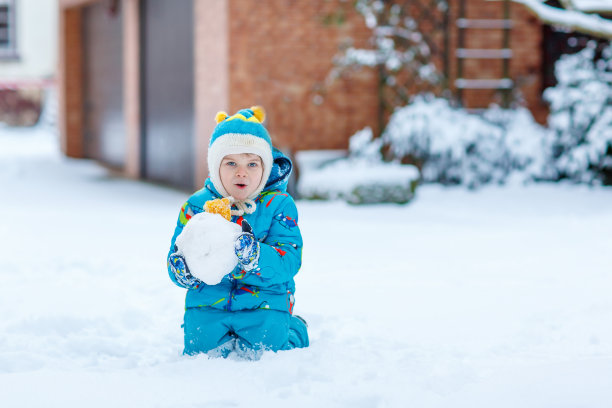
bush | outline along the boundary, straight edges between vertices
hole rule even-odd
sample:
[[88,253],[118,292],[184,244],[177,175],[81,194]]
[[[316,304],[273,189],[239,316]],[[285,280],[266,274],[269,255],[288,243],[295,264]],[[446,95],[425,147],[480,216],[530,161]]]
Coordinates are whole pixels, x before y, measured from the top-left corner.
[[[366,128],[350,138],[349,156],[325,160],[318,160],[312,156],[326,155],[326,152],[298,152],[297,159],[300,164],[300,177],[298,187],[298,191],[301,197],[309,199],[341,199],[353,204],[396,203],[404,204],[410,201],[414,196],[419,177],[419,173],[416,167],[395,162],[388,163],[382,161],[382,156],[380,152],[381,144],[381,139],[372,139],[372,129]],[[309,166],[305,163],[316,163]]]
[[544,91],[544,98],[550,103],[550,113],[548,123],[551,133],[548,139],[546,150],[550,158],[544,170],[544,178],[552,180],[568,179],[577,182],[612,184],[612,44],[603,49],[600,58],[596,58],[596,42],[591,42],[583,51],[572,55],[565,55],[555,64],[555,74],[559,84]]
[[418,165],[421,169],[422,177],[424,182],[448,184],[463,184],[471,188],[475,188],[487,183],[504,183],[513,171],[522,171],[528,179],[532,171],[543,159],[536,153],[542,150],[540,146],[545,131],[534,121],[527,109],[506,110],[491,108],[482,115],[471,114],[462,109],[452,107],[446,99],[419,96],[409,105],[399,109],[392,115],[381,140],[388,148],[389,157]]
[[[300,192],[306,197],[341,198],[354,203],[385,202],[406,202],[413,197],[419,173],[410,163],[420,169],[420,181],[428,183],[459,184],[474,188],[490,183],[504,184],[511,178],[518,181],[571,179],[576,182],[612,184],[612,45],[608,45],[599,56],[596,52],[596,44],[592,43],[585,50],[573,55],[565,55],[557,62],[555,69],[558,85],[545,91],[544,97],[550,104],[549,129],[545,129],[535,122],[530,112],[525,107],[506,110],[493,107],[478,115],[453,106],[445,99],[419,95],[407,106],[398,109],[393,113],[381,138],[373,140],[371,130],[365,129],[351,137],[348,157],[330,161],[306,175],[301,182]],[[385,161],[381,152],[385,152]]]
[[43,93],[42,89],[36,88],[26,89],[4,89],[0,90],[0,121],[11,126],[32,126],[37,123],[40,115],[43,97]]

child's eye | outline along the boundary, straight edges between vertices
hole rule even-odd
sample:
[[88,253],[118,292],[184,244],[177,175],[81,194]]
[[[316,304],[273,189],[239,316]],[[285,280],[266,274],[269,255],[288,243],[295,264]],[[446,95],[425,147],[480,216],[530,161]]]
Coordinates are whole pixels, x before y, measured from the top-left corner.
[[232,161],[228,161],[227,160],[226,165],[231,166],[235,166],[236,164],[236,163]]
[[250,167],[257,167],[258,165],[258,163],[256,162],[252,162],[247,165]]

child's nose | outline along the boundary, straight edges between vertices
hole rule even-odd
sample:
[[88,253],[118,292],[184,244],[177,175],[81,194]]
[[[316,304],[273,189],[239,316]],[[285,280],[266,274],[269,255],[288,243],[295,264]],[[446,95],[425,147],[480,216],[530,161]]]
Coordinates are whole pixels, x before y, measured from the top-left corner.
[[247,175],[246,167],[242,166],[237,166],[236,175],[239,176],[246,176],[246,173]]

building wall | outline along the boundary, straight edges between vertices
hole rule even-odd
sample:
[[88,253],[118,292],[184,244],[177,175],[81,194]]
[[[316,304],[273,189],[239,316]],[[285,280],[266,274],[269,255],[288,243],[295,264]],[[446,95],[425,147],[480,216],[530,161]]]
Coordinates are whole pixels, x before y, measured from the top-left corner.
[[548,107],[542,98],[542,69],[543,59],[542,48],[543,28],[541,23],[521,5],[513,4],[511,6],[513,20],[515,24],[511,37],[511,45],[514,54],[511,63],[511,73],[516,82],[520,95],[525,101],[526,105],[531,111],[537,121],[545,124],[548,113]]
[[214,118],[218,111],[229,111],[229,77],[228,70],[229,66],[228,57],[229,53],[228,30],[228,4],[230,0],[194,0],[194,13],[195,23],[194,27],[195,95],[195,153],[196,157],[195,166],[195,185],[203,185],[208,173],[207,162],[207,149],[210,137],[216,124]]
[[[509,64],[510,76],[515,82],[515,88],[514,97],[526,105],[532,112],[538,121],[544,122],[547,114],[547,109],[541,98],[541,79],[540,75],[541,57],[542,25],[538,20],[526,11],[524,6],[510,2],[510,18],[514,24],[510,32],[510,46],[513,54]],[[503,77],[502,60],[482,59],[469,59],[464,61],[463,77],[469,79],[498,79]],[[465,40],[464,47],[468,48],[489,49],[500,49],[503,45],[503,31],[499,29],[464,29]],[[465,5],[465,17],[473,19],[503,19],[503,1],[473,0],[463,0]],[[469,108],[483,108],[494,102],[498,103],[502,102],[500,92],[493,90],[463,90],[463,104]],[[459,15],[460,0],[450,0],[451,39],[450,43],[451,67],[451,86],[457,77],[458,60],[455,55],[458,42],[458,31],[455,22]]]
[[57,63],[58,39],[57,33],[58,25],[58,11],[57,0],[17,0],[15,4],[16,8],[16,37],[18,58],[14,60],[0,60],[0,80],[4,81],[13,80],[37,80],[51,78],[55,75]]
[[83,129],[83,59],[82,26],[82,8],[74,7],[61,9],[60,16],[58,77],[58,119],[61,149],[67,156],[79,158],[84,156]]
[[194,185],[195,161],[198,159],[194,152],[194,104],[195,98],[194,67],[194,0],[141,0],[141,84],[141,107],[143,154],[142,176],[148,179],[189,189]]
[[[260,3],[244,0],[229,0],[229,106],[232,111],[257,103],[268,109],[268,126],[276,144],[291,150],[346,148],[349,136],[365,126],[378,126],[377,78],[373,70],[366,70],[326,85],[325,79],[333,67],[332,61],[340,46],[349,38],[354,38],[357,46],[365,45],[371,31],[364,26],[362,17],[353,10],[351,2],[331,1],[302,2],[291,0],[269,0],[263,8]],[[513,97],[527,105],[539,122],[544,122],[547,112],[541,97],[540,75],[542,26],[523,6],[510,3],[510,16],[515,25],[510,32],[510,47],[514,54],[509,64],[510,76],[516,82]],[[502,60],[469,60],[464,62],[464,78],[496,79],[503,77]],[[465,0],[466,17],[478,19],[503,19],[503,3],[483,0]],[[502,48],[502,30],[466,30],[466,48]],[[459,0],[450,0],[449,37],[450,73],[451,85],[456,78],[457,62],[455,55],[458,39],[455,21],[459,14]],[[465,107],[483,108],[493,102],[502,103],[501,93],[491,90],[464,90]],[[330,23],[325,20],[343,13],[344,23]]]
[[126,132],[124,116],[124,93],[123,48],[124,41],[122,27],[123,23],[122,13],[109,11],[107,4],[100,2],[82,8],[83,62],[84,132],[84,150],[86,157],[94,159],[114,168],[124,168],[126,148],[125,149]]
[[325,87],[324,83],[333,66],[332,59],[338,53],[340,45],[349,38],[356,38],[356,45],[363,46],[370,32],[365,26],[362,18],[352,7],[352,2],[321,1],[268,0],[264,3],[247,0],[229,0],[229,109],[233,111],[256,104],[261,104],[266,108],[268,115],[267,126],[276,145],[290,150],[313,149],[338,149],[347,148],[349,136],[366,125],[375,126],[378,112],[376,78],[373,72],[365,71],[345,79],[338,80]]
[[124,92],[123,100],[124,104],[125,138],[126,142],[126,160],[124,172],[129,178],[139,178],[141,173],[141,111],[140,102],[141,88],[140,83],[141,79],[140,66],[140,48],[141,44],[140,37],[139,4],[139,0],[122,0],[123,27],[122,27],[124,42],[123,46]]
[[[277,146],[292,151],[307,149],[342,149],[347,148],[349,136],[365,126],[373,126],[376,132],[380,114],[376,72],[364,70],[330,82],[326,81],[333,67],[333,60],[341,45],[353,38],[356,47],[365,47],[370,34],[361,17],[353,8],[353,2],[337,0],[322,1],[270,0],[259,2],[248,0],[194,0],[194,54],[195,120],[194,127],[195,185],[200,186],[207,174],[205,155],[209,136],[214,126],[214,114],[219,110],[233,111],[257,104],[264,105],[268,114],[267,125]],[[81,13],[83,7],[102,0],[60,0],[60,100],[59,109],[62,145],[68,156],[83,157],[83,69]],[[124,115],[127,150],[126,173],[133,177],[141,177],[141,96],[139,0],[122,0],[124,47]],[[510,64],[510,71],[527,105],[539,120],[543,120],[546,111],[541,101],[540,91],[541,25],[519,5],[511,4],[512,16],[515,24],[510,37],[514,56]],[[501,2],[487,2],[483,0],[466,0],[469,16],[473,18],[501,18]],[[450,0],[451,12],[449,22],[450,84],[456,79],[457,59],[453,56],[457,45],[457,31],[455,27],[459,0]],[[463,76],[477,78],[500,78],[500,68],[490,61],[465,64],[470,71]],[[499,33],[482,35],[482,31],[467,39],[469,47],[500,48]],[[488,105],[493,98],[490,93],[484,96],[475,94],[466,97],[467,106]]]

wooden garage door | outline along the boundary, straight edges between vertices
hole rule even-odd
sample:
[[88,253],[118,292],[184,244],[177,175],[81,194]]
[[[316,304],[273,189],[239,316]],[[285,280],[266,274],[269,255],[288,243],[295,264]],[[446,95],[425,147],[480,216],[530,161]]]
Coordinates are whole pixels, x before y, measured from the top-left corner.
[[142,0],[141,5],[141,48],[142,98],[141,102],[143,139],[142,164],[142,172],[145,178],[189,189],[193,187],[194,177],[194,137],[193,20],[193,0]]
[[111,166],[120,168],[124,166],[125,160],[125,125],[123,113],[122,34],[122,23],[120,13],[109,8],[108,2],[101,2],[87,7],[83,11],[83,24],[82,28],[84,49],[84,146],[86,156],[103,162]]

